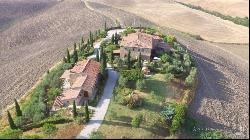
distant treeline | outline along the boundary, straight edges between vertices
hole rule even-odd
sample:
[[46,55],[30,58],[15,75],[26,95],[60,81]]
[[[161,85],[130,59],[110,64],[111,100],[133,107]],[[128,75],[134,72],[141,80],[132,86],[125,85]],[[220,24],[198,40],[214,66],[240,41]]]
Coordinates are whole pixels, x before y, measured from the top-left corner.
[[233,17],[228,15],[224,15],[220,13],[215,11],[211,11],[204,9],[203,8],[199,6],[195,6],[190,4],[186,4],[181,2],[177,2],[179,3],[190,8],[202,11],[210,14],[221,18],[222,19],[231,21],[235,23],[236,24],[244,26],[249,27],[249,21],[248,17],[243,17],[245,18],[237,17],[239,16]]

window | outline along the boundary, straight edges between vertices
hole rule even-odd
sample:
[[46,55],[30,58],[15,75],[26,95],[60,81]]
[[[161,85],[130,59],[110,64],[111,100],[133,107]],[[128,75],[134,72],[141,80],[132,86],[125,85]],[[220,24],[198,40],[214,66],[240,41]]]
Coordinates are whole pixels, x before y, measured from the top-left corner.
[[84,91],[84,97],[90,97],[88,95],[88,91]]

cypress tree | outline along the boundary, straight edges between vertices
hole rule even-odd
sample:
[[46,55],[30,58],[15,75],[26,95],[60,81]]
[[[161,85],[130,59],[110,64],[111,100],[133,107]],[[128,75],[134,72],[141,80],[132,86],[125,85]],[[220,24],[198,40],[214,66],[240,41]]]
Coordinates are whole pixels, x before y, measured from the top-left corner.
[[17,127],[14,122],[12,117],[11,116],[11,115],[8,110],[7,112],[9,125],[11,129],[17,129]]
[[131,69],[131,51],[129,49],[127,60],[128,65],[127,63],[128,66],[128,69]]
[[115,33],[114,40],[114,44],[118,45],[119,39],[118,35],[119,34]]
[[102,53],[101,67],[101,74],[104,79],[106,78],[106,54],[104,53]]
[[113,33],[111,39],[112,44],[115,44],[115,37]]
[[16,116],[20,117],[18,116],[22,116],[22,112],[18,103],[16,99],[14,99],[15,103],[16,115]]
[[86,103],[85,106],[85,116],[86,122],[89,122],[89,118],[90,120],[89,116],[88,103]]
[[78,52],[77,54],[76,46],[74,46],[73,59],[73,60],[75,64],[78,60]]
[[70,55],[68,48],[67,49],[67,63],[70,63],[71,62],[70,58],[71,60]]
[[100,61],[99,56],[99,50],[97,48],[96,57],[96,61],[99,62]]
[[73,116],[75,119],[77,115],[76,106],[75,99],[73,102]]
[[104,30],[107,31],[107,25],[105,20]]
[[99,61],[102,61],[103,55],[103,47],[100,47],[100,54]]
[[137,63],[137,68],[141,69],[142,67],[142,66],[141,53],[142,52],[140,52]]

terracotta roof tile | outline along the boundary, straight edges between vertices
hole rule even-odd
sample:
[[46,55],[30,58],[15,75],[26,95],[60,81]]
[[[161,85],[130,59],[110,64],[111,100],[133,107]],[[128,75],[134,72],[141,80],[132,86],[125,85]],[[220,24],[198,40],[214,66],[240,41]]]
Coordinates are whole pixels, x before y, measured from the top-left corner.
[[85,81],[86,81],[87,75],[83,75],[85,76],[80,76],[76,78],[76,79],[71,87],[72,88],[78,88],[82,87]]
[[70,70],[70,72],[75,73],[80,73],[84,71],[85,67],[88,62],[88,60],[85,60],[77,62],[75,66]]
[[123,37],[122,42],[121,40],[121,45],[123,46],[130,47],[134,47],[147,48],[151,48],[155,47],[153,45],[153,39],[158,40],[162,39],[159,36],[153,35],[148,34],[140,32],[136,32],[136,33],[129,34],[128,36]]
[[81,90],[81,89],[76,90],[70,89],[64,91],[63,92],[60,97],[61,97],[61,100],[77,99],[75,98],[77,98]]
[[66,70],[60,78],[61,79],[69,79],[70,77],[70,70]]

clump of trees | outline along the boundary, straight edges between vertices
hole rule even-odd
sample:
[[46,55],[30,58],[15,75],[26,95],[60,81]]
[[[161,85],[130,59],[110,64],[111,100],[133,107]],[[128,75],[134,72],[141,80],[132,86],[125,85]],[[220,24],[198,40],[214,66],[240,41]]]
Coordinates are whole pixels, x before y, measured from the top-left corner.
[[224,15],[220,13],[215,11],[211,11],[203,8],[199,6],[195,6],[190,4],[186,4],[181,2],[177,2],[179,3],[193,9],[199,10],[210,14],[221,18],[222,19],[231,21],[235,23],[236,24],[244,26],[249,27],[249,21],[248,17],[243,17],[245,18],[237,17],[239,16],[233,17],[228,15]]

